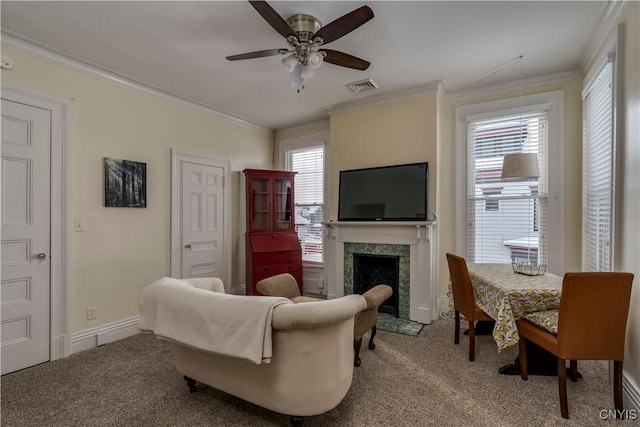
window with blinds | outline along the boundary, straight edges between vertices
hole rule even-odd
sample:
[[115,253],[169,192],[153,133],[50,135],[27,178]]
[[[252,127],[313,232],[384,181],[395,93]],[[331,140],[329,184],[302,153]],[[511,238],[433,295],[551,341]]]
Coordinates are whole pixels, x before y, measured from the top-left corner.
[[324,146],[320,145],[288,150],[285,151],[285,169],[297,172],[295,179],[295,214],[296,229],[302,247],[303,261],[323,262],[323,234],[322,230],[324,193]]
[[608,62],[600,72],[583,99],[584,110],[583,139],[583,155],[582,248],[582,271],[609,271],[611,267],[611,251],[613,192],[614,117],[613,92],[613,62]]
[[[467,123],[467,258],[470,262],[483,263],[506,263],[515,262],[546,263],[547,256],[546,241],[546,229],[548,206],[548,107],[541,105],[511,114],[503,112],[498,116],[475,119],[471,117]],[[504,155],[522,152],[538,154],[540,177],[534,180],[501,180],[501,174]]]

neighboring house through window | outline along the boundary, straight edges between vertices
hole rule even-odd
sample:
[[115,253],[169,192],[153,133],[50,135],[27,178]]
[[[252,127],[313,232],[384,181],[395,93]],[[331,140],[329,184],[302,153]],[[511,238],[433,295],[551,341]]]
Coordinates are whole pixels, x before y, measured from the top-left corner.
[[[563,273],[562,196],[558,197],[562,191],[562,142],[563,92],[557,91],[460,107],[456,108],[457,138],[457,164],[464,166],[457,169],[456,250],[470,262],[483,263],[508,263],[518,261],[549,264],[549,271]],[[501,180],[503,156],[519,152],[537,153],[540,171],[539,178],[531,180]]]
[[498,188],[483,188],[482,190],[485,202],[485,211],[489,212],[491,211],[495,212],[499,211],[500,203],[499,205],[500,200],[496,197],[494,198],[491,196],[500,196],[502,193],[502,187]]

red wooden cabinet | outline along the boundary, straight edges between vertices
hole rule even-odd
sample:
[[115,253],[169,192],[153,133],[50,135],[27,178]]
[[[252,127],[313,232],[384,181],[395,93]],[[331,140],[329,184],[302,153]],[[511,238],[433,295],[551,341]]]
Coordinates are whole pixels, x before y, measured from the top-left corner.
[[302,255],[301,248],[295,228],[294,191],[294,180],[295,172],[247,169],[243,171],[246,177],[247,231],[246,235],[247,245],[247,286],[246,291],[248,295],[258,295],[256,288],[257,281],[285,272],[291,273],[296,279],[302,294]]

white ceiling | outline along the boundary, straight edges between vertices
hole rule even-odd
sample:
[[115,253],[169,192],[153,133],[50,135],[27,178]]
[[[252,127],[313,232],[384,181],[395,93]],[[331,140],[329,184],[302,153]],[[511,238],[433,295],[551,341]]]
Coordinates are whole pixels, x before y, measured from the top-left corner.
[[[598,1],[440,1],[369,1],[330,2],[326,1],[274,1],[268,3],[284,18],[299,13],[314,15],[325,25],[366,3],[373,9],[375,17],[359,28],[327,46],[372,62],[368,70],[358,71],[324,63],[300,94],[291,88],[288,75],[280,63],[282,56],[277,56],[230,62],[225,56],[260,50],[286,47],[286,41],[256,11],[247,1],[44,2],[4,1],[0,4],[2,30],[149,86],[272,129],[280,129],[328,117],[326,107],[377,94],[392,93],[441,81],[448,92],[465,89],[479,80],[486,84],[575,69],[608,2]],[[345,84],[371,77],[379,85],[377,89],[354,95]],[[499,71],[520,55],[524,55],[523,62]]]

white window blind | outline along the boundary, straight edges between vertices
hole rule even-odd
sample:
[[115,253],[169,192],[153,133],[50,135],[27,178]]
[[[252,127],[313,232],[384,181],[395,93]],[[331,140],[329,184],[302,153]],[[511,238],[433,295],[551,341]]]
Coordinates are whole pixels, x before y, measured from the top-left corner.
[[582,271],[609,271],[611,267],[611,244],[613,180],[614,124],[613,91],[613,64],[609,61],[603,68],[587,93],[584,99],[583,152],[583,182],[582,221],[583,225],[582,246]]
[[295,182],[295,214],[296,229],[302,247],[303,261],[323,262],[323,234],[322,230],[324,194],[324,146],[320,145],[288,150],[285,153],[285,168],[290,171],[296,171]]
[[[478,263],[507,263],[514,262],[547,263],[546,237],[548,208],[548,112],[542,107],[535,109],[511,114],[505,111],[496,117],[484,117],[467,121],[467,260]],[[540,177],[534,180],[505,181],[501,179],[502,163],[505,155],[519,152],[538,153]]]

